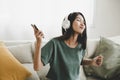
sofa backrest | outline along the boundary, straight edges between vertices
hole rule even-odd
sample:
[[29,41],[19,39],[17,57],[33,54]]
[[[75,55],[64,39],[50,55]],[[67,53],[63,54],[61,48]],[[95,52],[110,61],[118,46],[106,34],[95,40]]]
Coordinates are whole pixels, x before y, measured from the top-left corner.
[[28,41],[4,41],[5,44],[9,50],[14,56],[16,58],[18,58],[16,59],[22,63],[32,63],[33,62],[32,51],[32,42]]
[[[30,41],[26,40],[24,41],[4,41],[5,44],[9,50],[15,57],[16,58],[22,63],[32,63],[33,61],[33,56],[35,48],[35,41]],[[46,41],[43,41],[42,45],[43,47],[46,43]]]
[[[87,42],[87,50],[85,56],[86,57],[91,57],[94,53],[99,43],[100,39],[100,38],[96,39],[88,39]],[[119,36],[106,37],[106,38],[111,40],[118,44],[120,44],[120,36],[118,35]]]
[[87,42],[87,46],[85,55],[85,59],[87,56],[87,58],[91,57],[94,53],[98,45],[99,41],[99,39],[88,39]]
[[[8,48],[18,60],[22,63],[27,63],[25,62],[29,63],[33,62],[33,55],[35,48],[35,41],[31,41],[25,40],[27,41],[4,41],[6,45]],[[88,39],[87,42],[87,50],[85,56],[86,57],[91,57],[94,53],[99,43],[100,38],[98,39]],[[114,37],[107,37],[107,38],[112,40],[117,43],[120,44],[120,36],[116,36]],[[47,40],[43,40],[42,46],[44,46],[48,41]]]

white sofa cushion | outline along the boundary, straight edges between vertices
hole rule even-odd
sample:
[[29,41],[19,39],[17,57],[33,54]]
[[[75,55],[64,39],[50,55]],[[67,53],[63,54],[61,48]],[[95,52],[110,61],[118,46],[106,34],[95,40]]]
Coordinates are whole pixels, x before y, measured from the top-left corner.
[[107,37],[107,39],[109,39],[113,41],[118,44],[120,44],[120,36],[116,36],[112,37]]
[[88,39],[87,42],[87,47],[85,55],[85,58],[87,58],[91,57],[94,53],[98,45],[99,41],[99,39]]
[[12,46],[8,46],[8,48],[13,55],[22,63],[32,63],[33,62],[32,57],[32,51],[31,47],[32,49],[31,45],[33,44],[29,43],[25,43],[27,44],[21,44]]
[[86,76],[83,69],[83,66],[80,66],[80,80],[87,80]]
[[47,65],[42,67],[43,68],[38,71],[37,72],[39,76],[40,80],[47,80],[46,76],[50,68],[50,65],[48,63]]

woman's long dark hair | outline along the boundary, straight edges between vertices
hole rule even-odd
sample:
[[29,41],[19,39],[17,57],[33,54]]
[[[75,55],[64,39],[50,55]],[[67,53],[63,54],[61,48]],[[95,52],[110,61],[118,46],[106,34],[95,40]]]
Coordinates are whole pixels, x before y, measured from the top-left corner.
[[77,38],[78,43],[81,43],[82,44],[82,48],[85,49],[86,49],[87,37],[87,32],[86,21],[84,15],[80,12],[72,12],[74,13],[70,13],[68,16],[68,20],[70,21],[70,28],[68,28],[65,32],[65,28],[64,30],[62,26],[62,33],[63,35],[59,37],[59,39],[66,40],[70,38],[73,33],[74,35],[74,32],[72,26],[73,22],[78,15],[81,15],[83,17],[84,21],[85,28],[82,34],[79,34],[78,39]]

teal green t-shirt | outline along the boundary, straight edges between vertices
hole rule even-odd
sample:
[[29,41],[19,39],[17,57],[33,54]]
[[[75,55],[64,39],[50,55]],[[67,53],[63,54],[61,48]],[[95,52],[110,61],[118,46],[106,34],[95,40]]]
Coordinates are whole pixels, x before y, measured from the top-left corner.
[[79,77],[80,72],[79,71],[81,62],[85,53],[85,49],[84,51],[81,47],[81,44],[78,45],[74,48],[70,48],[70,47],[66,45],[64,41],[58,39],[58,38],[54,38],[50,40],[46,45],[42,47],[41,54],[41,59],[44,65],[48,64],[49,62],[50,64],[50,69],[47,75],[47,79],[48,78],[51,80],[80,80],[80,75]]

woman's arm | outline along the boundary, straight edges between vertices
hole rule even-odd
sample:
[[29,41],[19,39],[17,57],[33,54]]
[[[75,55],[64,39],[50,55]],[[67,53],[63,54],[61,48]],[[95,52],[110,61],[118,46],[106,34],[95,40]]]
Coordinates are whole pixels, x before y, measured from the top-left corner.
[[97,66],[101,66],[103,62],[103,57],[104,56],[101,55],[97,56],[92,59],[84,59],[81,64],[84,65],[88,65]]
[[83,62],[82,60],[81,65],[91,65],[93,61],[93,59],[83,59]]
[[44,66],[43,65],[43,64],[41,60],[41,46],[43,35],[43,33],[39,30],[37,29],[33,26],[35,38],[36,38],[35,48],[34,59],[34,70],[37,71]]
[[36,41],[35,47],[34,60],[34,70],[37,71],[43,67],[43,64],[41,60],[41,44],[37,42]]

